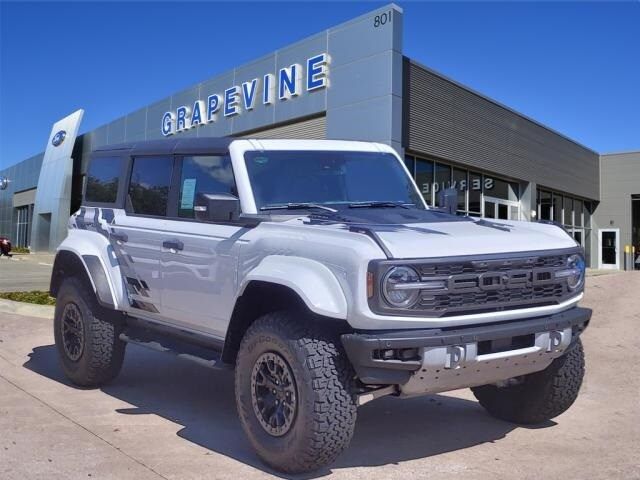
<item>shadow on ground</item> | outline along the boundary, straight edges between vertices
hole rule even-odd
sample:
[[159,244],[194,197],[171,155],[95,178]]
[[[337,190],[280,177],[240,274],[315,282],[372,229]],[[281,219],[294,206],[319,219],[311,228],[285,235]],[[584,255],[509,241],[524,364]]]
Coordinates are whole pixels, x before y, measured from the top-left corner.
[[[211,370],[177,358],[129,345],[121,374],[113,383],[102,388],[103,392],[132,405],[132,408],[118,409],[118,413],[126,415],[155,414],[184,427],[177,434],[184,439],[272,474],[278,474],[263,465],[257,457],[245,437],[236,414],[233,386],[233,372],[229,370]],[[517,426],[489,417],[476,402],[440,395],[405,400],[387,397],[359,408],[356,431],[350,447],[330,468],[335,469],[358,466],[374,466],[398,463],[463,449],[502,438]],[[54,345],[35,347],[24,367],[65,385],[71,385],[60,369]],[[314,478],[329,474],[330,470],[326,469],[311,475],[297,478]]]

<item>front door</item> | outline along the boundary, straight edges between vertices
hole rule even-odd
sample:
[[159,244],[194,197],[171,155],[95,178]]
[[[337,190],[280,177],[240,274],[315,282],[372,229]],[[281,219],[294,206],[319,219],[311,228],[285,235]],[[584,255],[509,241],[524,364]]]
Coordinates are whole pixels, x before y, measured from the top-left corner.
[[248,229],[226,223],[214,223],[195,220],[195,199],[201,194],[229,194],[237,196],[230,156],[185,156],[179,162],[179,183],[175,184],[176,217],[169,220],[165,231],[161,258],[163,283],[162,312],[171,319],[192,329],[224,338],[228,320],[231,316],[236,285],[236,268],[242,236]]
[[599,232],[599,268],[604,269],[619,269],[619,229],[601,229]]

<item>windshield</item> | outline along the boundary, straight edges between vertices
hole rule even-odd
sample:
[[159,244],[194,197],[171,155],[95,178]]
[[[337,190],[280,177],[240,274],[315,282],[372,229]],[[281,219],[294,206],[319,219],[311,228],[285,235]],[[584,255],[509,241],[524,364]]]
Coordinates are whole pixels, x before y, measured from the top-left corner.
[[245,153],[245,160],[254,195],[257,210],[291,204],[307,204],[339,206],[361,206],[356,204],[382,202],[424,209],[424,205],[411,180],[396,157],[390,153],[341,151],[250,151]]

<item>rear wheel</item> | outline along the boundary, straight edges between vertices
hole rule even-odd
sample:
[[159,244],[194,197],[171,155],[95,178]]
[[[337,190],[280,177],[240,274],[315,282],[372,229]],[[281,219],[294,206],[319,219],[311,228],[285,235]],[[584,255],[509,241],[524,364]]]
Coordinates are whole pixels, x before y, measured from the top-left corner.
[[118,338],[121,329],[116,323],[99,318],[100,312],[93,291],[89,289],[83,281],[75,277],[64,280],[57,294],[54,321],[54,337],[60,360],[65,375],[76,385],[87,387],[96,387],[106,383],[116,377],[122,366],[126,344]]
[[337,336],[322,330],[302,313],[276,312],[264,316],[254,322],[244,336],[238,353],[235,372],[236,402],[242,426],[259,456],[274,469],[289,473],[299,473],[317,469],[331,462],[348,446],[354,431],[356,416],[356,404],[353,385],[354,373]]
[[563,413],[573,404],[576,399],[583,380],[585,370],[584,353],[581,341],[579,338],[566,354],[554,360],[545,370],[525,376],[521,383],[512,386],[500,388],[493,385],[488,385],[472,388],[474,394],[482,406],[493,416],[500,419],[521,424],[533,424],[542,423]]

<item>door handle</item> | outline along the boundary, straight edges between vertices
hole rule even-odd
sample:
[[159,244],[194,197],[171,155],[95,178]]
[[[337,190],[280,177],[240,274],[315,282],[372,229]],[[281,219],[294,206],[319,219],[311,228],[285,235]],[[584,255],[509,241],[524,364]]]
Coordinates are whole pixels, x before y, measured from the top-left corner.
[[184,243],[178,240],[166,240],[164,241],[163,242],[163,248],[173,250],[180,251],[184,249]]
[[128,240],[128,235],[125,233],[123,233],[111,232],[110,236],[115,240],[120,243],[126,243]]

